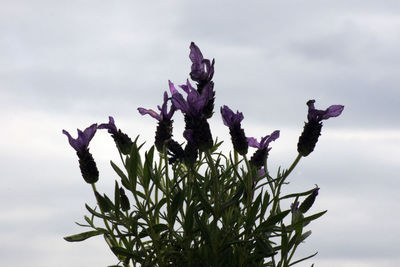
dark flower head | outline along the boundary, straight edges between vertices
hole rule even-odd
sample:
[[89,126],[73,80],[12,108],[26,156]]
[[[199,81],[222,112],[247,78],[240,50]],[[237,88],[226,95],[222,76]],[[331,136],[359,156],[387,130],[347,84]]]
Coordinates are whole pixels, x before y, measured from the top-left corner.
[[270,135],[268,135],[264,137],[262,137],[260,143],[258,142],[256,138],[253,137],[247,138],[249,146],[256,148],[261,149],[267,148],[269,152],[269,150],[272,148],[268,148],[268,147],[270,142],[274,141],[279,138],[280,132],[281,131],[277,130]]
[[345,106],[341,105],[333,105],[329,107],[325,110],[317,110],[314,106],[315,100],[310,100],[307,102],[308,108],[308,122],[305,123],[303,131],[299,138],[298,147],[298,152],[304,157],[310,154],[314,149],[319,137],[321,133],[322,125],[322,121],[330,118],[339,116],[342,112]]
[[[170,110],[168,112],[168,106],[167,108],[168,101],[169,99],[168,94],[165,90],[164,95],[164,100],[162,106],[158,106],[159,112],[159,113],[151,109],[145,109],[141,107],[138,108],[138,110],[141,115],[145,115],[147,114],[159,121],[164,120],[170,120],[172,117],[175,111],[176,110],[174,106],[171,106]],[[171,87],[171,81],[170,83],[170,89]]]
[[98,129],[107,129],[108,131],[112,136],[116,144],[122,153],[125,155],[129,154],[133,143],[129,136],[122,132],[120,129],[118,130],[115,124],[114,118],[111,116],[109,116],[109,123],[105,124],[106,123],[98,125]]
[[204,59],[202,54],[200,50],[195,44],[193,41],[190,46],[190,52],[189,56],[192,62],[191,71],[190,73],[191,79],[201,84],[204,84],[208,82],[212,79],[214,72],[214,59],[211,63],[209,59]]
[[77,152],[81,152],[87,149],[89,144],[89,143],[95,134],[97,129],[97,124],[93,124],[87,128],[82,132],[81,130],[77,129],[78,135],[77,139],[72,138],[70,134],[65,130],[62,131],[63,134],[67,135],[70,144]]
[[239,128],[241,122],[244,118],[243,114],[237,110],[236,115],[228,106],[224,105],[225,106],[221,107],[221,113],[223,120],[224,125],[230,128],[239,125]]
[[310,100],[307,102],[308,108],[308,120],[311,121],[316,121],[321,122],[319,121],[325,120],[332,117],[336,117],[340,115],[345,107],[342,105],[332,105],[325,110],[316,110],[314,106],[315,100]]

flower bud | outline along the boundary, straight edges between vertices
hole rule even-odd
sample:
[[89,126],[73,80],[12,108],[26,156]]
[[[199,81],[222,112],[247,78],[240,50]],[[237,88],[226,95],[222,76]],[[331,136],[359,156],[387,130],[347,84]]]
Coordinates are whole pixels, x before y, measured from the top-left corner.
[[130,203],[128,198],[125,193],[124,189],[121,186],[120,191],[120,199],[121,209],[124,211],[128,211],[130,208]]
[[317,195],[318,195],[319,188],[318,187],[313,190],[313,191],[301,204],[298,209],[300,212],[305,213],[311,208],[315,200]]

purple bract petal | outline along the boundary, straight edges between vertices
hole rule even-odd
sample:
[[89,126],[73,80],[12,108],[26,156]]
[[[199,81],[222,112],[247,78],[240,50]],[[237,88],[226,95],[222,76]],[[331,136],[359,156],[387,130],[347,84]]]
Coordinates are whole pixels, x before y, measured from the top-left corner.
[[191,42],[190,47],[190,52],[189,57],[193,63],[197,63],[200,64],[202,62],[203,58],[203,56],[200,50],[195,44],[194,42]]
[[277,130],[270,135],[268,135],[264,137],[262,137],[260,143],[254,138],[253,137],[247,138],[249,146],[260,149],[268,148],[270,142],[275,141],[278,137],[279,139],[280,132],[281,131]]
[[308,108],[308,120],[310,121],[312,120],[320,122],[320,121],[325,120],[332,117],[336,117],[340,115],[345,107],[342,105],[333,105],[329,107],[329,108],[325,110],[321,110],[315,109],[314,102],[315,104],[315,100],[310,100],[307,102]]
[[260,145],[256,138],[252,137],[249,137],[247,138],[248,144],[250,147],[259,148]]
[[169,80],[168,83],[169,81],[169,88],[172,96],[173,95],[176,93],[178,93],[178,92],[173,83]]
[[224,125],[229,126],[227,127],[231,128],[236,125],[240,125],[241,122],[244,118],[243,114],[237,110],[236,115],[228,106],[224,105],[225,106],[221,107],[221,114],[223,119]]
[[141,115],[145,115],[147,114],[156,119],[159,121],[162,119],[160,115],[158,113],[151,109],[146,109],[139,107],[138,110]]
[[322,119],[327,119],[331,117],[336,117],[340,115],[344,109],[344,106],[342,105],[332,105],[327,109],[325,114],[322,117]]
[[172,95],[172,100],[171,98],[172,103],[175,108],[180,110],[184,113],[187,113],[189,109],[187,102],[184,99],[181,93],[176,93]]
[[95,134],[95,133],[97,129],[97,124],[93,124],[87,128],[82,132],[82,131],[78,129],[78,137],[75,139],[65,130],[62,131],[63,134],[67,135],[70,145],[78,152],[80,152],[88,148],[89,143]]
[[184,138],[189,142],[193,143],[194,141],[193,135],[193,131],[189,129],[188,129],[184,131],[183,134]]
[[118,131],[116,126],[115,123],[114,118],[111,116],[109,116],[109,123],[107,124],[104,123],[99,125],[97,128],[100,129],[108,129],[108,132],[111,133],[115,134]]

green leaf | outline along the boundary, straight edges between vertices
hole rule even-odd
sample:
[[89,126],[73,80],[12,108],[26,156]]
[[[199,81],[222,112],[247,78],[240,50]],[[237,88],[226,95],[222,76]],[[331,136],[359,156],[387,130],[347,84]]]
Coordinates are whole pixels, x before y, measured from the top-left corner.
[[288,229],[290,229],[290,231],[294,230],[300,225],[305,225],[309,223],[314,220],[315,220],[323,215],[328,211],[326,209],[325,211],[317,213],[313,215],[299,219],[297,222],[288,226]]
[[261,201],[261,193],[260,193],[252,205],[246,217],[246,231],[249,231],[255,224],[256,217],[258,212]]
[[264,218],[265,213],[269,203],[270,194],[269,196],[268,192],[265,192],[263,200],[261,205],[260,214],[260,218]]
[[282,224],[281,242],[281,252],[282,256],[285,260],[286,261],[288,255],[287,255],[289,251],[288,244],[288,232],[287,234],[286,228],[284,224]]
[[194,220],[195,204],[191,204],[188,208],[188,209],[184,217],[184,226],[183,224],[184,232],[187,233],[190,237],[190,235],[192,232]]
[[120,191],[119,186],[117,181],[115,181],[114,199],[115,205],[114,203],[115,213],[118,217],[118,215],[120,211]]
[[118,174],[121,179],[122,184],[127,188],[129,188],[129,181],[127,177],[123,171],[114,163],[112,162],[114,161],[110,161],[110,163],[115,172]]
[[269,243],[264,241],[264,240],[260,238],[256,238],[256,248],[261,251],[264,258],[266,257],[270,257],[276,254],[277,254]]
[[107,216],[95,211],[95,210],[91,208],[86,204],[85,205],[86,209],[93,215],[99,218],[105,219],[108,220],[110,220],[111,222],[112,218],[108,216]]
[[[318,252],[315,253],[309,256],[303,258],[299,260],[293,262],[288,265],[289,266],[295,265],[296,264],[300,262],[311,258],[315,256],[315,254],[316,256]],[[315,266],[314,265],[313,263],[311,267]]]
[[78,234],[73,235],[65,237],[64,238],[65,240],[69,242],[78,242],[83,241],[91,237],[96,236],[102,234],[103,234],[107,231],[103,230],[95,230],[91,231],[85,232]]
[[112,252],[118,256],[127,257],[135,259],[137,261],[141,261],[142,259],[139,253],[135,251],[130,251],[124,248],[120,247],[111,247]]
[[310,231],[312,230],[310,230],[306,232],[301,235],[299,239],[298,239],[296,243],[297,245],[304,241],[304,240],[310,236],[312,232]]
[[174,196],[172,202],[170,206],[170,210],[168,212],[169,220],[169,222],[172,226],[174,223],[180,207],[181,209],[184,199],[184,192],[181,190],[179,190]]
[[198,181],[194,181],[193,183],[194,187],[194,191],[197,195],[199,198],[203,208],[204,208],[205,212],[214,215],[214,211],[211,205],[206,198],[200,188],[197,182]]
[[297,193],[286,195],[282,197],[279,198],[279,200],[285,199],[298,197],[303,196],[307,196],[311,194],[315,189],[316,188],[312,189],[311,190],[299,193]]
[[286,210],[286,211],[281,212],[273,216],[268,217],[267,220],[262,223],[257,227],[257,231],[265,232],[266,231],[270,231],[276,224],[284,219],[290,212],[290,210]]

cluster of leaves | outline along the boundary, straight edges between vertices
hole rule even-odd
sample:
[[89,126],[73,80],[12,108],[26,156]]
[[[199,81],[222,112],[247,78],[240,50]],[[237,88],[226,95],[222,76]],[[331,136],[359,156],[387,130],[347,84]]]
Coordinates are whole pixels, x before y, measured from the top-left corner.
[[[97,235],[103,235],[110,248],[124,266],[128,266],[132,262],[134,266],[270,266],[278,267],[290,266],[304,259],[293,261],[293,256],[297,246],[310,235],[310,231],[304,232],[303,228],[310,222],[323,215],[325,211],[306,217],[301,210],[294,207],[282,210],[279,202],[285,199],[293,199],[296,204],[298,199],[308,196],[303,202],[306,206],[307,199],[311,199],[315,190],[281,196],[280,191],[285,180],[300,158],[286,171],[278,172],[277,177],[271,177],[267,171],[260,175],[259,171],[247,162],[246,156],[241,160],[236,152],[229,157],[217,152],[220,143],[215,143],[211,150],[200,154],[195,164],[190,168],[179,162],[169,165],[166,153],[160,153],[158,160],[154,155],[154,147],[144,153],[140,151],[143,145],[138,146],[136,138],[128,155],[121,154],[123,168],[111,161],[111,166],[119,176],[121,185],[130,193],[131,204],[123,205],[119,183],[116,182],[113,200],[106,195],[96,197],[101,210],[85,205],[91,216],[85,216],[86,224],[79,224],[93,230],[64,238],[69,242],[81,241]],[[103,220],[105,227],[95,226],[95,217]],[[284,224],[284,218],[291,223]]]

